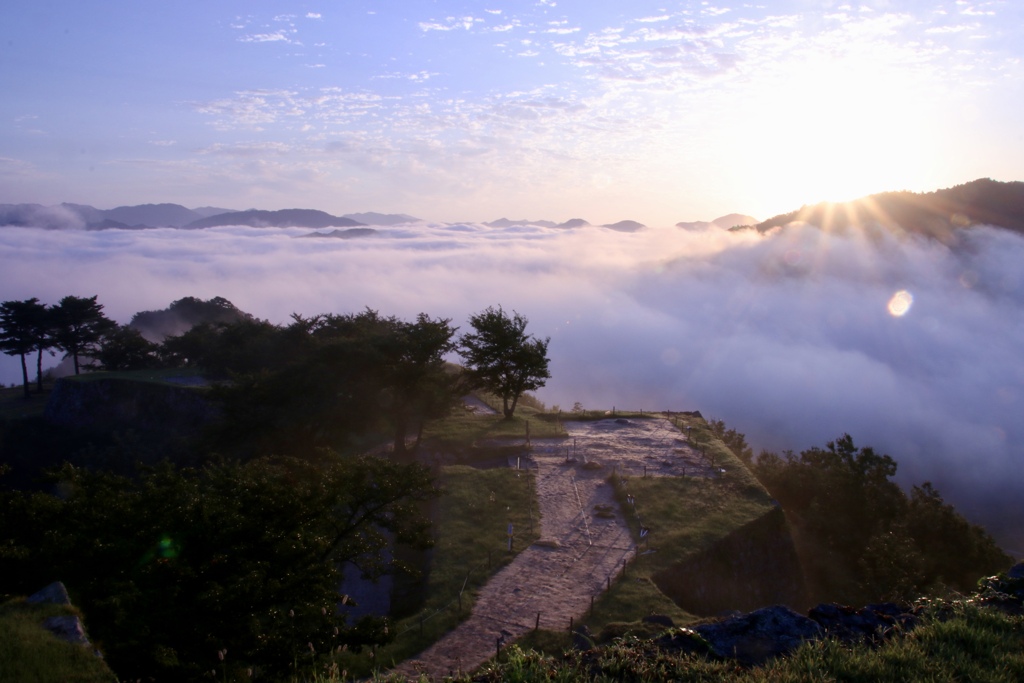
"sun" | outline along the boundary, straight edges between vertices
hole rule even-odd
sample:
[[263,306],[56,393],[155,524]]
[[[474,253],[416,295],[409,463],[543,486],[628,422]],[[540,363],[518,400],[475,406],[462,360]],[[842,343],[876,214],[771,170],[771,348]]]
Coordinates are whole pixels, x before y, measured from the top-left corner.
[[750,119],[737,137],[737,143],[747,158],[756,159],[760,171],[756,185],[759,196],[771,197],[775,205],[793,208],[821,201],[844,201],[883,191],[928,187],[939,161],[939,116],[929,106],[926,84],[913,80],[913,70],[888,68],[885,60],[864,55],[862,50],[852,50],[846,53],[816,52],[777,65],[752,87],[759,105],[749,111]]

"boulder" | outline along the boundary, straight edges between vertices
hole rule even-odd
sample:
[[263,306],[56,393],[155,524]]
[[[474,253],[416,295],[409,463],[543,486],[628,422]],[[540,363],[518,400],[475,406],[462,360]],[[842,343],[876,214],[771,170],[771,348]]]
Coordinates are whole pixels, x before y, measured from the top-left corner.
[[761,665],[769,659],[792,651],[805,641],[820,638],[824,631],[818,623],[781,604],[723,620],[694,627],[694,631],[704,639],[719,657],[735,659],[746,665]]

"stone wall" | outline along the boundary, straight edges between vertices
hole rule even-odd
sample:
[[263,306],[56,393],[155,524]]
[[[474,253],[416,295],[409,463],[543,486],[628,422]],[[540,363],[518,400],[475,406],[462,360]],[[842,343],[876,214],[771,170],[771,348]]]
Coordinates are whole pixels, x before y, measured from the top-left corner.
[[208,399],[205,389],[173,386],[165,384],[114,378],[103,378],[83,380],[71,377],[58,379],[52,391],[44,413],[47,420],[63,426],[100,430],[132,429],[150,431],[172,431],[181,436],[194,435],[216,418],[217,412]]

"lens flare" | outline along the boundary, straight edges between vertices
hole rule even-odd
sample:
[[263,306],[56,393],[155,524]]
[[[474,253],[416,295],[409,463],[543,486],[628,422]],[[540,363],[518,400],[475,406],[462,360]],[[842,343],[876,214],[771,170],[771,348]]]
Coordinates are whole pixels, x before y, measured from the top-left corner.
[[887,308],[889,313],[895,317],[902,317],[909,311],[913,303],[913,297],[911,293],[905,290],[900,290],[894,294],[888,303]]

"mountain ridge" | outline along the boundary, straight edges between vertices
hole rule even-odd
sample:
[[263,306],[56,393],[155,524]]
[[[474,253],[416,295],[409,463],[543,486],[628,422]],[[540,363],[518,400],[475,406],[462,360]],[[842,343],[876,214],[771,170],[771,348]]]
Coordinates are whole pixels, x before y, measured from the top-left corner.
[[948,188],[922,193],[899,191],[878,193],[855,200],[840,203],[822,202],[772,217],[756,225],[755,229],[762,233],[795,222],[806,222],[827,230],[844,230],[854,227],[879,227],[887,230],[927,236],[944,242],[954,240],[956,232],[976,225],[991,225],[1024,235],[1024,182],[1016,181],[1005,182],[982,178]]

